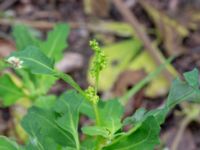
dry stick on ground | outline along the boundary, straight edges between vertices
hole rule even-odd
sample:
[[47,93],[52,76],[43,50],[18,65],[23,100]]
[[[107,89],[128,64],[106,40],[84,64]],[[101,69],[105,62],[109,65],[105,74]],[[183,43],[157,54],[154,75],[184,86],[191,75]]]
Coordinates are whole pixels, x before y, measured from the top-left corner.
[[[18,23],[28,25],[28,26],[42,30],[47,30],[52,29],[55,25],[57,23],[45,21],[30,20],[16,19],[12,19],[0,18],[0,25],[7,26],[13,26],[13,25]],[[99,22],[94,23],[92,22],[83,23],[73,22],[67,22],[68,25],[69,23],[70,28],[75,29],[85,29],[89,31],[94,32],[106,33],[115,34],[115,31],[112,31],[108,29],[103,29],[101,26],[101,21]]]
[[[122,0],[113,0],[113,2],[121,14],[132,27],[134,28],[135,32],[140,40],[143,42],[145,47],[148,52],[152,57],[155,61],[158,66],[159,66],[164,63],[164,58],[157,48],[153,46],[152,42],[151,41],[148,36],[142,28],[141,24],[139,22],[135,16],[130,10],[123,2]],[[163,72],[166,78],[170,81],[171,81],[173,77],[169,71],[165,70]]]
[[[15,24],[24,24],[28,26],[42,30],[49,30],[53,28],[56,24],[55,22],[42,21],[34,20],[15,19],[0,18],[0,25],[7,26],[13,26]],[[99,26],[99,24],[85,23],[71,22],[67,22],[68,25],[69,23],[70,28],[75,29],[85,29],[89,31],[99,32],[104,33],[104,32],[108,33],[110,31],[102,30]],[[110,33],[112,33],[111,30]]]
[[[0,24],[3,25],[7,25],[9,26],[17,23],[24,24],[25,24],[34,28],[42,29],[44,30],[48,30],[54,27],[55,25],[56,24],[52,22],[42,21],[34,21],[30,20],[14,19],[7,19],[3,18],[1,19],[0,17]],[[79,24],[74,22],[70,23],[67,24],[69,24],[71,28],[79,28],[83,25],[83,27],[86,25],[82,24]]]

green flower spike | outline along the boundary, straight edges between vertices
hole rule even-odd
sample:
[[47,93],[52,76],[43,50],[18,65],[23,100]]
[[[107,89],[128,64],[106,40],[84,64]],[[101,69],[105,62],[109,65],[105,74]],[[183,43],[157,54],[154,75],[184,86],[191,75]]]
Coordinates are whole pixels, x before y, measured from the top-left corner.
[[92,66],[90,72],[92,77],[98,79],[99,74],[101,70],[102,70],[106,67],[107,63],[107,61],[104,51],[103,52],[99,46],[98,42],[95,40],[91,40],[89,43],[89,44],[91,48],[95,53],[94,60],[92,63]]
[[85,95],[89,101],[93,103],[93,104],[97,104],[99,100],[99,97],[96,93],[94,87],[89,86],[88,89],[85,90]]

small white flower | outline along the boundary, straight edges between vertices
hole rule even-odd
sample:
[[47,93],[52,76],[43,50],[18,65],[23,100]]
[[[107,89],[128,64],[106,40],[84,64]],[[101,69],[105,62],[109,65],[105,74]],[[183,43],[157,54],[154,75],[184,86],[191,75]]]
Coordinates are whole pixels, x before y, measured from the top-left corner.
[[13,66],[13,67],[18,69],[22,68],[23,61],[18,58],[14,56],[10,57],[7,59],[7,62]]

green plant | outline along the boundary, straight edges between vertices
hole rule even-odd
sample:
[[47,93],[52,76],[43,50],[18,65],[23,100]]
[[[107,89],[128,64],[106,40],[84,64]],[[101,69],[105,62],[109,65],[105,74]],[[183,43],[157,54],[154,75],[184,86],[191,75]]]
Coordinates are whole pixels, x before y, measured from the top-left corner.
[[[53,76],[46,76],[42,74],[37,74],[37,72],[31,71],[28,69],[23,70],[21,69],[17,69],[14,74],[11,72],[5,72],[0,78],[0,95],[4,106],[9,106],[14,104],[18,101],[25,99],[29,100],[37,105],[37,103],[41,103],[41,97],[47,94],[52,85],[56,82],[57,78]],[[35,35],[37,32],[23,25],[18,25],[14,26],[12,34],[16,42],[17,53],[21,53],[26,49],[26,51],[29,56],[32,55],[31,59],[35,58],[35,60],[43,58],[45,59],[43,55],[47,56],[52,58],[54,60],[48,60],[46,59],[49,66],[53,66],[53,64],[59,61],[62,57],[63,51],[67,46],[66,40],[68,36],[69,32],[69,27],[65,24],[59,24],[54,27],[54,29],[47,34],[47,38],[45,41],[41,40]],[[10,57],[7,61],[13,64],[16,68],[20,68],[23,61],[19,61],[18,58]],[[43,54],[39,54],[39,58],[36,51],[40,51],[41,50]],[[30,59],[27,55],[26,59]],[[8,95],[5,93],[11,93]],[[38,67],[40,66],[35,66]]]
[[[143,108],[138,109],[133,115],[123,119],[124,107],[120,100],[118,98],[110,100],[102,101],[97,94],[98,80],[100,71],[106,67],[106,57],[96,41],[92,40],[89,44],[95,53],[95,57],[91,71],[91,75],[95,81],[95,87],[91,86],[84,90],[68,75],[58,71],[54,67],[54,60],[58,60],[57,52],[49,53],[49,47],[51,43],[57,40],[53,35],[50,43],[42,44],[42,47],[36,38],[30,38],[20,42],[16,39],[21,51],[17,51],[11,54],[6,60],[8,62],[16,68],[17,73],[26,75],[33,80],[39,80],[37,84],[49,84],[50,81],[55,78],[60,78],[72,86],[77,91],[71,90],[66,92],[57,98],[57,97],[47,96],[45,92],[41,93],[34,93],[35,89],[31,89],[34,94],[30,96],[30,93],[26,92],[23,87],[19,88],[10,83],[12,82],[8,76],[3,76],[5,80],[0,80],[0,85],[8,85],[10,91],[13,92],[11,95],[9,91],[4,91],[4,98],[11,101],[5,104],[11,104],[12,101],[24,94],[31,99],[35,99],[40,94],[44,96],[40,98],[41,103],[31,107],[21,122],[23,128],[29,136],[29,138],[23,146],[17,145],[14,141],[0,135],[0,148],[11,150],[95,150],[152,150],[159,142],[160,125],[164,122],[168,112],[177,104],[183,101],[200,102],[200,93],[198,77],[198,70],[196,69],[190,72],[184,74],[184,81],[177,78],[172,84],[167,100],[162,107],[148,111]],[[81,114],[86,115],[91,121],[91,125],[83,125],[79,131],[79,115]],[[128,131],[124,131],[123,128],[127,125],[131,127]],[[82,133],[84,138],[79,138]],[[45,79],[45,83],[43,81],[38,79]],[[56,30],[54,34],[58,34]]]

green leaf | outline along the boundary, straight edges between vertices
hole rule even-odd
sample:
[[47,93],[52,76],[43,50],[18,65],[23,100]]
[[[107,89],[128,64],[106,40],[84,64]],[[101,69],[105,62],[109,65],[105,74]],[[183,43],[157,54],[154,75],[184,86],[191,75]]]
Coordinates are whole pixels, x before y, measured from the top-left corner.
[[[79,114],[79,110],[83,99],[83,97],[78,94],[74,91],[70,91],[68,92],[67,92],[62,95],[61,96],[57,102],[54,108],[54,111],[59,114],[59,117],[57,117],[56,122],[60,128],[61,128],[70,133],[72,136],[71,140],[75,142],[73,143],[78,150],[80,146],[79,144],[78,129]],[[66,123],[67,122],[69,123]]]
[[82,95],[83,95],[84,97],[85,93],[78,84],[74,81],[72,77],[67,74],[61,72],[58,74],[56,75],[63,80],[75,89]]
[[[170,107],[174,107],[177,104],[183,101],[192,101],[196,99],[193,99],[198,97],[196,97],[198,93],[200,93],[199,87],[194,84],[194,83],[195,82],[191,83],[193,80],[190,82],[188,82],[189,80],[188,79],[191,77],[187,76],[187,77],[186,81],[187,79],[188,81],[186,82],[182,81],[179,79],[174,80],[170,89],[170,90],[167,100],[167,107],[172,108]],[[198,81],[198,77],[197,75],[197,80],[195,81]],[[195,87],[192,86],[195,85]],[[186,74],[188,75],[189,75],[190,74]]]
[[17,143],[11,140],[6,137],[2,136],[0,136],[0,149],[3,150],[20,150],[19,146],[16,144]]
[[53,107],[56,101],[56,96],[54,95],[45,95],[47,96],[42,96],[38,97],[34,103],[35,106],[40,107],[45,109],[49,109]]
[[78,132],[79,108],[81,104],[82,100],[82,96],[78,95],[75,91],[70,91],[62,95],[51,109],[48,109],[33,107],[29,109],[28,113],[24,118],[22,121],[22,125],[25,130],[29,134],[31,143],[37,143],[35,144],[36,148],[38,146],[43,147],[43,149],[48,150],[48,145],[50,144],[46,144],[50,141],[53,141],[59,145],[63,147],[70,147],[70,149],[78,149],[80,148],[79,141]]
[[144,122],[139,126],[134,128],[130,131],[124,135],[115,140],[109,145],[103,148],[103,150],[153,150],[158,143],[159,145],[159,137],[160,127],[155,118],[151,116],[147,118],[146,118]]
[[17,49],[19,50],[23,50],[27,48],[27,47],[32,45],[33,46],[39,46],[39,42],[38,39],[36,39],[33,35],[31,31],[32,31],[34,30],[24,25],[15,25],[13,29],[13,30],[12,34],[15,39]]
[[51,139],[47,137],[42,137],[45,138],[40,141],[37,140],[39,139],[32,137],[29,139],[29,142],[24,147],[25,150],[65,150],[65,148],[61,146],[56,143]]
[[48,57],[53,58],[57,61],[61,59],[63,55],[62,51],[67,47],[67,45],[66,41],[69,34],[69,26],[66,24],[57,24],[52,31],[48,32],[48,37],[46,41],[40,44],[40,46],[42,50]]
[[131,116],[126,118],[123,123],[124,125],[129,124],[135,125],[139,123],[143,123],[141,122],[147,118],[147,117],[154,116],[158,123],[161,124],[163,123],[166,117],[166,116],[173,107],[181,102],[185,101],[189,101],[200,102],[200,93],[199,86],[198,76],[198,72],[195,68],[194,70],[185,74],[184,74],[186,82],[182,81],[179,79],[174,80],[170,89],[169,94],[167,100],[163,106],[159,108],[146,112],[141,109],[137,110],[136,113]]
[[[30,110],[29,108],[28,114],[24,117],[22,121],[22,125],[25,130],[33,140],[37,142],[36,143],[45,147],[46,140],[50,139],[49,138],[54,140],[56,142],[61,145],[67,146],[67,144],[74,146],[72,143],[73,140],[71,140],[72,136],[64,130],[61,128],[55,123],[56,119],[56,114],[54,113],[50,110],[34,107],[33,106]],[[72,142],[67,142],[67,141],[71,141]]]
[[[63,24],[59,24],[55,26],[54,30],[53,30],[48,33],[48,37],[46,41],[42,41],[37,38],[36,37],[35,33],[36,33],[33,29],[23,25],[16,25],[13,29],[13,36],[15,37],[16,41],[17,49],[22,50],[28,50],[27,46],[28,47],[33,46],[40,48],[42,52],[51,58],[55,59],[56,61],[61,58],[62,54],[62,50],[67,46],[66,43],[66,39],[68,35],[69,31],[69,27],[67,25]],[[31,91],[35,92],[31,94],[33,95],[37,95],[46,94],[51,86],[54,84],[57,79],[56,78],[51,76],[51,77],[33,75],[29,72],[26,71],[26,73],[22,73],[22,78],[25,79],[24,83],[26,87],[27,88]],[[22,70],[21,69],[18,73],[22,72]]]
[[87,135],[94,136],[95,136],[99,135],[103,137],[108,138],[110,133],[106,128],[98,126],[86,126],[82,128],[82,132]]
[[165,120],[166,117],[170,110],[170,108],[169,110],[166,106],[164,107],[151,110],[148,112],[143,116],[144,120],[148,117],[152,116],[155,117],[156,121],[161,125]]
[[90,103],[89,101],[85,100],[84,100],[81,105],[80,110],[81,113],[85,115],[91,119],[95,120],[95,114],[93,108]]
[[14,52],[10,55],[16,57],[23,61],[22,65],[24,68],[28,68],[32,73],[37,74],[55,74],[54,68],[54,64],[52,60],[50,59],[37,48],[37,47],[30,46],[25,49],[25,50],[17,52]]
[[35,81],[37,80],[35,75],[27,71],[29,70],[25,69],[18,69],[16,70],[15,71],[17,76],[20,78],[23,83],[24,88],[25,88],[30,91],[32,91],[33,95],[34,95],[36,87],[35,86]]
[[79,108],[82,102],[83,97],[79,95],[74,91],[70,91],[68,92],[63,94],[58,100],[52,108],[46,107],[49,109],[43,108],[32,107],[22,121],[22,125],[23,127],[29,135],[30,137],[29,147],[39,147],[45,150],[49,150],[51,148],[48,148],[50,144],[47,143],[56,143],[62,147],[69,147],[66,149],[79,149],[80,145],[79,144],[78,130],[79,112]]
[[147,110],[143,108],[140,108],[137,110],[136,111],[132,116],[125,118],[125,121],[124,119],[123,124],[124,126],[129,124],[136,125],[138,123],[139,123],[145,119],[144,117]]
[[65,24],[59,23],[61,24],[57,24],[52,31],[48,32],[47,39],[48,40],[44,41],[38,40],[34,34],[37,33],[32,28],[22,25],[18,25],[14,26],[13,31],[13,37],[15,38],[17,49],[22,50],[23,50],[29,46],[33,46],[40,47],[41,49],[48,57],[53,58],[57,61],[62,57],[62,51],[67,47],[67,43],[66,41],[69,34],[69,26],[66,24]]
[[[121,128],[122,127],[121,120],[124,111],[123,107],[120,102],[116,99],[112,100],[109,100],[105,102],[100,101],[99,106],[99,112],[100,122],[101,122],[100,126],[86,126],[82,128],[83,133],[93,136],[96,135],[100,135],[104,137],[109,138],[113,136],[115,132]],[[94,119],[94,113],[92,108],[88,103],[84,101],[82,104],[81,108],[81,112],[82,112],[88,116],[92,119]],[[86,109],[83,109],[84,108]]]
[[4,75],[0,77],[0,96],[2,101],[3,99],[3,103],[5,106],[9,106],[11,105],[24,96],[23,90],[16,86],[16,85],[7,74],[4,74]]
[[81,144],[81,150],[95,150],[96,148],[97,142],[96,138],[90,137],[88,137],[88,138],[84,140]]
[[120,102],[116,99],[112,100],[109,100],[105,102],[100,103],[99,108],[99,115],[102,128],[103,127],[107,129],[110,133],[110,135],[112,135],[118,130],[122,127],[121,120],[124,110],[124,109]]
[[36,88],[35,90],[36,94],[40,96],[41,95],[47,94],[47,93],[51,87],[55,84],[57,79],[58,79],[58,78],[54,76],[38,75],[39,74],[35,75],[36,80],[35,81],[35,88]]
[[47,93],[52,86],[56,82],[57,78],[53,76],[42,75],[38,74],[33,74],[26,69],[21,69],[19,70],[20,69],[16,70],[17,75],[19,76],[23,83],[23,87],[29,91],[30,91],[30,97],[37,97],[42,95],[47,94]]
[[[186,82],[182,81],[179,79],[174,80],[171,86],[167,100],[164,105],[160,108],[155,109],[150,111],[146,113],[144,117],[152,116],[152,114],[161,125],[164,121],[169,111],[176,105],[184,101],[189,101],[200,102],[200,91],[198,86],[196,86],[195,82],[198,82],[198,75],[196,75],[196,71],[194,70],[190,72],[189,71],[186,75],[185,73],[186,79],[185,77]],[[195,89],[194,87],[193,85],[195,85]],[[191,83],[192,82],[194,83]]]
[[197,69],[196,68],[192,70],[192,71],[184,73],[185,80],[186,80],[189,85],[195,88],[198,88],[199,86],[199,73]]

